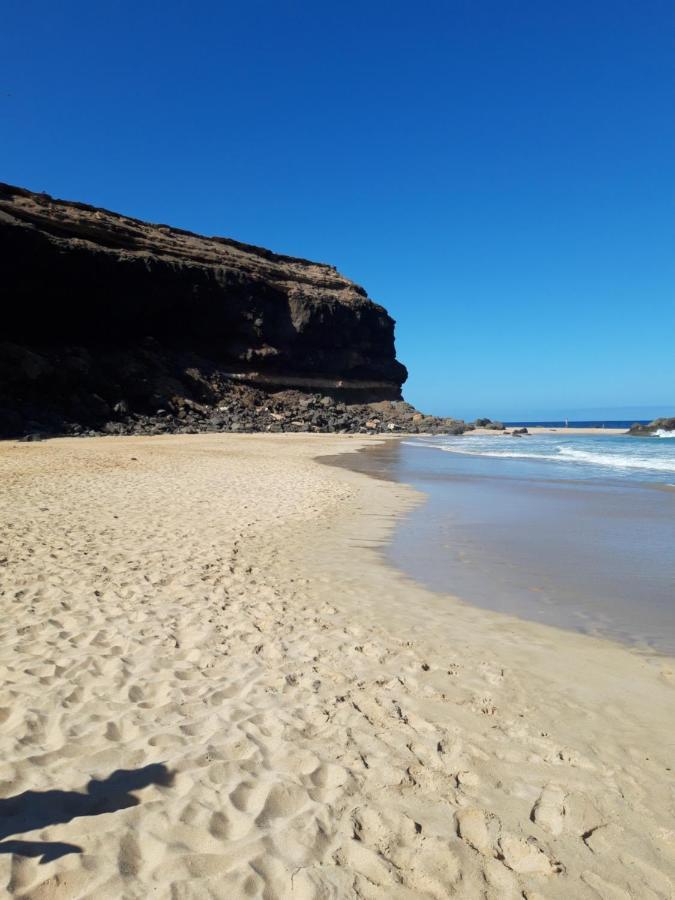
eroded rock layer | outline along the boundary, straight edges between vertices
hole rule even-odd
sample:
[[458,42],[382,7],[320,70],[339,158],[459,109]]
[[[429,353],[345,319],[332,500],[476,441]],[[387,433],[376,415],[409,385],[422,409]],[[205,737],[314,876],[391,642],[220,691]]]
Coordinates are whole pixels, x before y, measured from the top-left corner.
[[393,319],[360,288],[330,266],[285,256],[223,238],[210,238],[162,225],[154,225],[83,204],[59,200],[0,183],[0,256],[2,260],[3,325],[0,334],[0,434],[7,436],[32,430],[67,431],[74,425],[97,429],[113,419],[180,413],[188,402],[216,407],[234,384],[252,385],[269,393],[291,389],[331,396],[348,404],[400,400],[406,369],[395,359]]

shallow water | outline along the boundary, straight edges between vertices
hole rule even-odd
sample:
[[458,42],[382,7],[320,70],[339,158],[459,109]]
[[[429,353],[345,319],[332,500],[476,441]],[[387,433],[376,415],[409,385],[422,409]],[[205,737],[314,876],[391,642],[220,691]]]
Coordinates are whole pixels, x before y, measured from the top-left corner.
[[515,437],[509,433],[502,434],[447,436],[419,439],[412,443],[451,453],[487,459],[516,460],[529,463],[531,467],[529,471],[522,467],[510,469],[514,474],[531,477],[551,477],[568,480],[584,479],[598,481],[609,478],[672,485],[675,481],[675,432],[660,431],[650,437],[634,437],[627,435],[591,435],[540,434]]
[[564,628],[593,633],[665,653],[675,654],[675,489],[669,486],[675,479],[675,440],[619,436],[552,436],[515,438],[489,435],[410,439],[362,456],[366,470],[413,485],[427,494],[429,499],[401,521],[386,552],[389,561],[431,589],[454,594],[477,605]]

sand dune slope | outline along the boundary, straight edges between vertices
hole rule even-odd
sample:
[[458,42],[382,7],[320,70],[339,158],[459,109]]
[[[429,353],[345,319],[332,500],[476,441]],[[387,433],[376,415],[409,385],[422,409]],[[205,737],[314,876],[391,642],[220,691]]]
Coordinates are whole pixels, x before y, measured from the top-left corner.
[[673,675],[669,661],[640,658],[612,645],[509,620],[423,591],[381,564],[373,550],[400,511],[417,499],[410,490],[321,465],[311,457],[360,445],[357,440],[335,437],[205,435],[162,438],[121,438],[0,445],[0,892],[22,898],[372,898],[604,898],[671,898],[675,873],[675,830],[670,786],[675,714]]

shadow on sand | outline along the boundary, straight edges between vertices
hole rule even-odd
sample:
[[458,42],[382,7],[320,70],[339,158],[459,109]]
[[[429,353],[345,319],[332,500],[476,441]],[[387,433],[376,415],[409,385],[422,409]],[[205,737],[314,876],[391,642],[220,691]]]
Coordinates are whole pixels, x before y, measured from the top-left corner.
[[[94,816],[118,811],[139,805],[141,801],[131,793],[153,784],[168,786],[172,784],[173,774],[165,765],[158,763],[134,770],[117,770],[104,780],[91,779],[83,792],[52,790],[42,792],[28,791],[9,798],[0,799],[0,839],[58,824],[66,823],[77,817]],[[0,854],[9,853],[30,857],[42,856],[41,863],[49,862],[71,853],[82,853],[82,848],[76,845],[57,841],[53,842],[14,840],[0,842]]]

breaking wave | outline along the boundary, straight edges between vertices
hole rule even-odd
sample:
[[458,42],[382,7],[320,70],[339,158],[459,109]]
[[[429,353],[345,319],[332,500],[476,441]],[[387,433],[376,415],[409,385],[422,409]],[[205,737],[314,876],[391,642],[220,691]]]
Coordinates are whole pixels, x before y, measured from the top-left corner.
[[[675,473],[675,454],[652,452],[657,447],[647,448],[633,439],[633,446],[628,445],[607,447],[587,446],[583,448],[572,445],[568,442],[556,445],[549,439],[540,440],[535,437],[515,439],[529,445],[521,447],[504,447],[502,437],[474,438],[469,436],[440,440],[414,442],[446,452],[464,455],[501,459],[516,459],[536,461],[547,461],[578,466],[597,467],[607,470],[630,472]],[[510,436],[507,441],[516,443]]]

